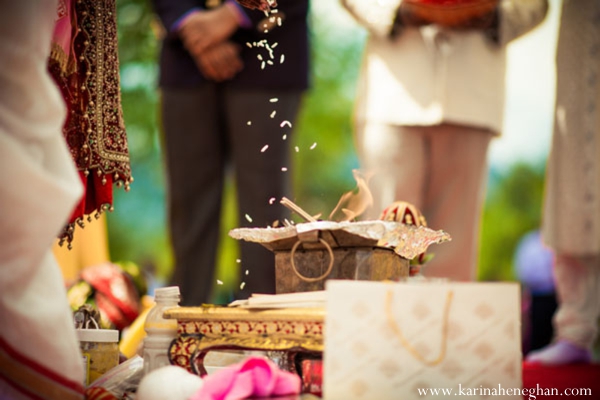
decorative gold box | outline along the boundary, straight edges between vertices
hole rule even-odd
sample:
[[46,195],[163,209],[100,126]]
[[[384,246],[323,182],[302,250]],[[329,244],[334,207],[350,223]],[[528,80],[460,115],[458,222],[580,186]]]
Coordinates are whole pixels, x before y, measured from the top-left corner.
[[187,307],[173,308],[165,311],[164,317],[170,319],[178,319],[178,336],[172,343],[169,350],[169,357],[171,364],[180,366],[195,374],[202,375],[206,374],[203,362],[207,353],[212,350],[241,350],[282,351],[288,359],[286,364],[293,367],[296,356],[301,353],[321,353],[323,349],[323,328],[325,313],[324,308],[293,308],[258,310],[213,306]]
[[326,279],[367,280],[372,281],[398,280],[409,275],[410,260],[424,252],[430,244],[449,240],[449,235],[442,231],[435,231],[423,226],[412,226],[400,222],[375,220],[371,221],[349,222],[319,221],[299,224],[281,228],[242,228],[231,230],[230,237],[258,243],[275,253],[276,293],[284,293],[323,290]]

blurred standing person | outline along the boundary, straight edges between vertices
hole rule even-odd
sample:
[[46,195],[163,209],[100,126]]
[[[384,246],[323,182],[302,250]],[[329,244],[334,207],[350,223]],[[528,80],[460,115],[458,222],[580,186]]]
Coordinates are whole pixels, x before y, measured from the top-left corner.
[[531,30],[543,20],[547,11],[547,0],[474,0],[436,6],[437,1],[411,0],[341,0],[343,4],[369,32],[359,81],[355,116],[356,145],[362,167],[374,174],[370,182],[374,200],[372,219],[397,199],[411,203],[421,210],[432,229],[442,229],[450,233],[452,241],[435,250],[435,257],[426,265],[425,274],[463,281],[475,279],[480,218],[484,195],[488,147],[491,139],[502,131],[505,83],[506,44]]
[[[289,194],[291,179],[289,144],[291,130],[300,106],[302,93],[308,87],[308,33],[307,24],[308,0],[281,0],[276,11],[266,12],[244,9],[231,0],[193,0],[178,2],[167,0],[152,0],[166,32],[160,58],[160,80],[167,174],[170,230],[176,264],[171,283],[181,287],[183,305],[198,305],[209,300],[214,279],[224,179],[232,163],[237,193],[239,222],[243,226],[267,226],[287,215],[281,206],[273,201]],[[241,247],[242,270],[248,270],[241,296],[253,293],[275,293],[274,257],[271,252],[255,244],[242,242]]]
[[565,364],[591,361],[593,343],[598,334],[598,320],[600,316],[600,134],[600,85],[600,3],[596,0],[563,0],[556,59],[557,85],[553,142],[548,164],[542,231],[544,240],[555,251],[555,283],[558,295],[558,309],[553,320],[555,335],[554,342],[540,351],[532,352],[526,361],[548,364]]

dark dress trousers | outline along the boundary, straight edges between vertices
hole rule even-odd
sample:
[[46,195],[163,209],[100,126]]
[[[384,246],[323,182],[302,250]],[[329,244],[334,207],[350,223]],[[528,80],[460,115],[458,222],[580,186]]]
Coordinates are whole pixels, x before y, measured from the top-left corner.
[[[194,8],[207,8],[206,2],[187,0],[153,0],[155,9],[167,33],[163,39],[160,62],[161,105],[168,187],[169,226],[175,262],[171,283],[180,287],[182,294],[182,305],[192,306],[211,301],[211,289],[216,280],[214,273],[220,234],[222,197],[228,171],[233,172],[238,210],[238,226],[263,227],[289,216],[278,200],[283,196],[290,196],[293,167],[290,152],[293,129],[282,122],[289,121],[293,127],[304,90],[308,87],[309,63],[309,47],[307,22],[308,0],[279,0],[276,17],[282,18],[281,25],[265,33],[261,24],[266,15],[261,11],[242,9],[252,23],[250,27],[238,29],[230,39],[240,45],[244,68],[230,81],[215,83],[204,78],[173,28],[181,17]],[[240,280],[234,284],[244,283],[235,297],[242,298],[252,293],[275,293],[274,254],[257,244],[241,242]]]

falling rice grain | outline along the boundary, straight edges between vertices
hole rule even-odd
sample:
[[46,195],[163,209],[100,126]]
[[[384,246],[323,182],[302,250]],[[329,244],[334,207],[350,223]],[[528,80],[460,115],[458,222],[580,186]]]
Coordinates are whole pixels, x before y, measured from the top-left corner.
[[246,42],[247,47],[252,48],[253,47],[252,43],[248,42]]
[[271,98],[269,101],[272,103],[278,102],[278,98]]
[[287,138],[287,134],[285,134],[282,136],[282,140],[286,140]]
[[279,17],[277,17],[277,22],[278,26],[282,26],[282,19]]
[[236,259],[236,263],[241,263],[241,259],[237,258],[239,259]]
[[261,64],[261,69],[264,69],[266,64],[263,60]]
[[247,221],[251,223],[252,222],[253,222],[252,218],[247,214],[245,214],[245,217]]
[[218,285],[223,285],[223,282],[220,280],[218,280],[216,281]]
[[260,53],[259,55],[258,53],[257,58],[262,61],[263,59],[262,55]]
[[267,60],[267,64],[272,65],[274,65],[273,61],[269,60]]
[[295,146],[295,151],[298,152],[299,152],[299,147],[297,146]]
[[253,123],[251,121],[247,121],[247,125],[249,126]]
[[286,121],[281,122],[280,127],[283,127],[287,125],[287,126],[291,128],[292,126],[292,125],[289,121],[285,120]]
[[281,171],[285,172],[289,169],[287,167],[283,167],[282,166]]
[[249,275],[249,270],[246,270],[245,273],[245,275]]
[[270,114],[270,118],[274,118],[276,114],[276,111],[274,111]]
[[268,143],[267,145],[264,145],[261,149],[261,153],[264,153],[269,147]]
[[276,46],[277,48],[278,43],[279,42],[275,42],[271,47],[273,50]]
[[242,282],[240,285],[240,290],[243,290],[245,286],[245,282]]
[[268,42],[265,46],[266,48],[269,52],[269,56],[272,60],[274,58],[273,49],[269,46]]
[[270,205],[275,204],[273,203],[277,200],[276,199],[275,197],[271,197],[269,200],[269,204],[272,204]]
[[285,55],[283,53],[280,58],[280,64],[281,64],[283,63],[285,59]]
[[317,145],[317,143],[315,142],[310,146],[310,150],[313,150]]

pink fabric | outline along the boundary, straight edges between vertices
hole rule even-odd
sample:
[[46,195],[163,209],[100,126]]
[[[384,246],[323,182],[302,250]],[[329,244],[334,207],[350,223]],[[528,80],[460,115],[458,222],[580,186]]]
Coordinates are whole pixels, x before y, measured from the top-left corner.
[[52,41],[58,45],[59,45],[62,50],[67,57],[71,56],[72,27],[72,12],[71,14],[72,5],[71,4],[72,0],[59,0],[58,5],[54,32]]
[[204,386],[188,400],[232,400],[245,399],[249,397],[261,397],[299,394],[301,385],[300,377],[293,373],[281,370],[272,362],[266,358],[256,357],[250,357],[244,361],[226,368],[204,378]]

